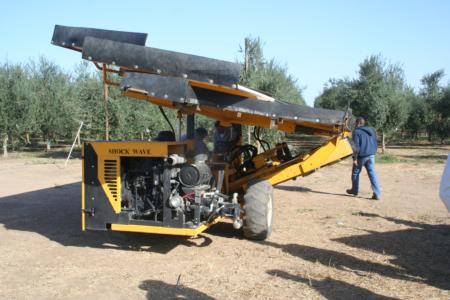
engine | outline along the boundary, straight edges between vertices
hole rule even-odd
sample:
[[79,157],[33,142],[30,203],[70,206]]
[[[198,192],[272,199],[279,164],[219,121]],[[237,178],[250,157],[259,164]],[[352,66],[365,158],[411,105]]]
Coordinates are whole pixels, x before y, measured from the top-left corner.
[[121,189],[122,200],[121,204],[122,212],[127,212],[131,219],[157,222],[167,226],[182,227],[195,227],[204,222],[208,222],[216,216],[229,216],[235,219],[235,227],[240,227],[240,207],[237,201],[237,195],[230,197],[220,192],[221,187],[216,184],[216,180],[210,167],[203,157],[196,157],[195,162],[189,164],[184,157],[177,155],[172,155],[167,158],[141,157],[121,157]]

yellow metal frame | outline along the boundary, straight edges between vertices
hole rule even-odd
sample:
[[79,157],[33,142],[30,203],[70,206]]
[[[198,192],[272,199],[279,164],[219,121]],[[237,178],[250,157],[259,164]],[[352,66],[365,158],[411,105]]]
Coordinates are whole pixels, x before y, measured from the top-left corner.
[[[297,125],[305,127],[305,128],[314,129],[316,133],[328,135],[338,134],[341,130],[341,126],[319,124],[319,123],[297,120],[288,120],[284,119],[278,120],[273,120],[269,117],[260,115],[256,115],[248,113],[231,111],[225,109],[212,107],[203,107],[195,105],[174,103],[165,99],[150,96],[143,90],[130,89],[122,93],[123,96],[130,97],[135,99],[144,100],[156,105],[163,106],[172,109],[177,109],[183,113],[188,114],[194,113],[203,115],[207,117],[227,123],[234,123],[243,125],[264,127],[265,128],[271,128],[290,133],[294,132]],[[196,82],[194,86],[200,86],[200,84]],[[224,87],[220,87],[220,89],[227,89]]]
[[[117,157],[102,157],[98,156],[98,179],[100,183],[102,188],[106,195],[115,213],[117,214],[121,212],[121,191],[120,168],[120,159],[117,159]],[[111,181],[106,179],[105,174],[106,165],[106,161],[115,161],[116,166],[115,171],[115,178],[113,182],[114,190],[111,185]],[[115,195],[113,194],[113,190],[115,191]]]
[[230,182],[230,187],[229,191],[233,192],[246,187],[249,182],[259,179],[268,180],[272,185],[276,185],[286,181],[297,177],[306,175],[322,167],[352,155],[353,151],[347,137],[349,133],[345,132],[345,133],[334,137],[321,146],[302,156],[300,156],[284,163],[279,162],[275,157],[272,159],[274,163],[270,166],[266,166],[261,163],[265,155],[269,157],[274,154],[276,149],[272,149],[265,152],[259,157],[257,159],[260,163],[256,171],[246,176],[234,181]]
[[136,232],[142,233],[161,234],[171,235],[186,236],[195,236],[201,233],[213,225],[217,223],[223,219],[223,217],[218,217],[211,222],[207,224],[202,224],[196,228],[178,228],[157,226],[145,225],[123,224],[111,224],[111,230],[115,231]]

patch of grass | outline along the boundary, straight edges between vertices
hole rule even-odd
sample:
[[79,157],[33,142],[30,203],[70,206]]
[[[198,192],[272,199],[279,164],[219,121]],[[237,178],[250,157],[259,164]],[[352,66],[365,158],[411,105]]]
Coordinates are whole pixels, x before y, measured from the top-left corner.
[[397,163],[409,163],[416,164],[425,162],[430,163],[434,163],[441,164],[445,163],[446,155],[425,154],[427,155],[395,155],[385,153],[387,154],[380,154],[376,156],[376,162],[384,164]]
[[43,158],[41,159],[35,158],[37,159],[33,159],[27,160],[25,161],[25,165],[29,165],[44,164],[56,164],[58,163],[57,160],[53,159],[47,159]]
[[376,162],[379,163],[394,163],[405,162],[405,160],[400,158],[397,156],[390,154],[381,154],[377,156],[376,157]]

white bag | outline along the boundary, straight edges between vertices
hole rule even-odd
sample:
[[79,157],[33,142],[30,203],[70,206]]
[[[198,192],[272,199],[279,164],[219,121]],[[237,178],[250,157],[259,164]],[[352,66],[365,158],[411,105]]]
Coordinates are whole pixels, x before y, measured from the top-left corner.
[[447,160],[441,180],[440,187],[440,197],[441,199],[444,203],[447,208],[447,209],[450,213],[450,152]]

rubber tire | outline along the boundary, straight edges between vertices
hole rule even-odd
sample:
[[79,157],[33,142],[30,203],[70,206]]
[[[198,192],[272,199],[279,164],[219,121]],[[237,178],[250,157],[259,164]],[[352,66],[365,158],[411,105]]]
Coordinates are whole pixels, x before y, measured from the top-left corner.
[[274,217],[273,192],[273,187],[268,181],[258,181],[250,183],[248,188],[244,196],[244,213],[245,211],[243,229],[244,235],[247,239],[256,240],[265,240],[271,235]]

